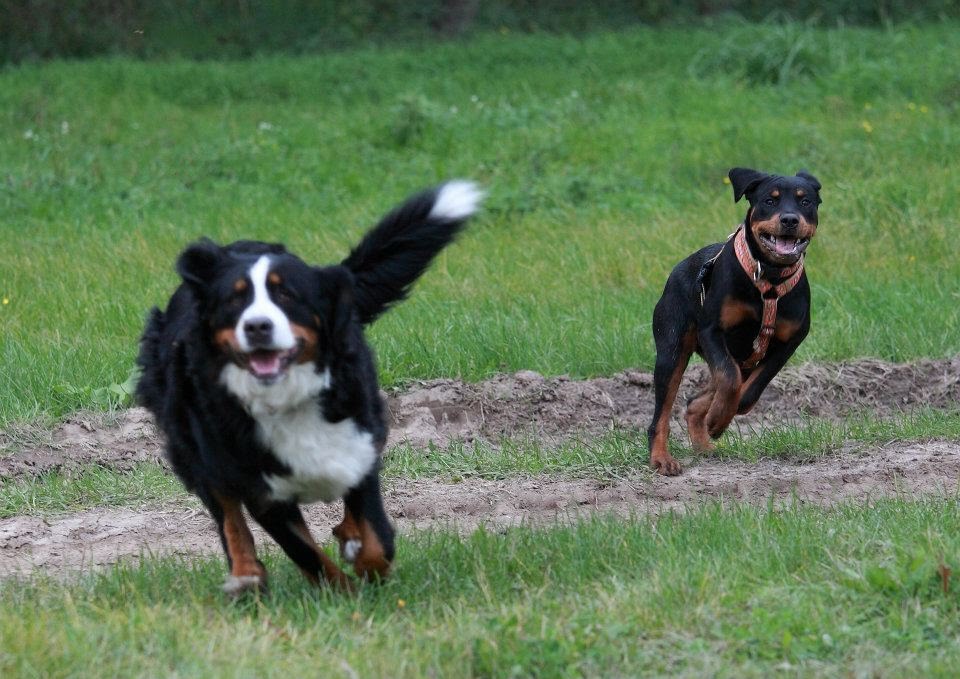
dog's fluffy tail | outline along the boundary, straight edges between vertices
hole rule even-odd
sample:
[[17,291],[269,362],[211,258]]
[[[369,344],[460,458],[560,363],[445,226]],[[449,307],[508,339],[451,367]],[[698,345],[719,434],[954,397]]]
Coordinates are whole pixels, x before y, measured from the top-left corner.
[[355,303],[361,323],[368,324],[392,306],[407,296],[413,284],[428,267],[435,256],[455,238],[478,208],[484,194],[474,182],[462,180],[455,180],[416,195],[388,214],[367,234],[341,264],[353,273],[355,284]]

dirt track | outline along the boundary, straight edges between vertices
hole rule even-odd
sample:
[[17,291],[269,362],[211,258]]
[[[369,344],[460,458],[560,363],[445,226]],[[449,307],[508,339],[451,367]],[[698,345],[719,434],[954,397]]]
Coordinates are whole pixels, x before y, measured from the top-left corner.
[[[491,527],[567,519],[585,512],[652,513],[683,510],[690,505],[706,501],[781,502],[799,501],[827,505],[846,500],[867,500],[900,495],[956,496],[960,474],[960,446],[954,443],[934,442],[919,444],[894,444],[854,454],[848,453],[807,465],[767,460],[754,464],[708,461],[687,470],[680,478],[655,477],[642,472],[614,483],[585,480],[531,478],[494,481],[471,479],[455,484],[429,480],[387,482],[386,497],[388,510],[402,532],[417,526],[445,525],[467,530],[482,524]],[[16,517],[0,521],[0,576],[40,569],[54,572],[107,564],[144,553],[182,555],[220,552],[220,548],[211,519],[198,507],[169,506],[165,507],[95,509],[57,518]],[[306,514],[318,537],[328,539],[330,527],[339,521],[339,506],[313,505]],[[257,531],[258,544],[267,539]]]
[[[583,512],[658,513],[712,500],[757,502],[797,500],[827,505],[846,500],[866,501],[899,494],[954,496],[960,476],[960,444],[944,440],[919,443],[898,443],[847,452],[809,464],[768,460],[752,464],[707,460],[676,478],[652,477],[646,469],[639,450],[637,473],[613,483],[538,477],[497,481],[470,479],[455,484],[434,480],[395,480],[387,483],[387,507],[401,531],[416,526],[453,524],[462,529],[554,520]],[[497,441],[501,436],[531,433],[550,441],[602,431],[614,426],[644,427],[652,409],[651,375],[630,371],[605,379],[578,381],[561,378],[546,379],[530,371],[501,376],[476,385],[442,379],[416,385],[388,396],[393,422],[391,443],[447,445],[453,439]],[[0,574],[101,565],[146,552],[184,554],[219,552],[219,546],[209,518],[199,508],[179,506],[95,509],[57,518],[15,517],[0,521]],[[899,366],[874,361],[790,368],[778,377],[752,415],[740,420],[742,427],[787,423],[803,417],[838,418],[866,410],[886,417],[920,406],[954,410],[960,402],[960,358]],[[142,461],[159,460],[162,445],[146,412],[135,408],[112,416],[78,415],[51,432],[24,428],[0,434],[0,476],[21,477],[94,463],[122,470]],[[340,509],[321,505],[309,508],[308,517],[320,537],[327,537]],[[690,395],[704,376],[700,366],[685,380],[682,395]]]

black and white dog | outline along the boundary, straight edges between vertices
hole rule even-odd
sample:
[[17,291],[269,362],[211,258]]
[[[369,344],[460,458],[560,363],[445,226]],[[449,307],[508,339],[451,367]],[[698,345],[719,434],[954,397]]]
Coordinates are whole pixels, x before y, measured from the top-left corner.
[[142,336],[138,363],[142,370],[137,399],[153,413],[167,440],[167,454],[177,475],[204,503],[217,523],[231,572],[223,588],[231,595],[266,585],[266,571],[259,560],[243,511],[243,506],[313,582],[327,581],[349,589],[349,580],[312,539],[298,504],[345,498],[344,519],[334,530],[342,555],[362,578],[386,577],[394,555],[394,533],[383,506],[379,481],[380,458],[388,430],[373,357],[362,328],[407,295],[412,285],[476,210],[483,195],[471,181],[453,181],[415,196],[381,220],[339,266],[311,267],[280,245],[245,240],[222,246],[205,239],[188,246],[175,264],[182,281],[163,312],[153,308]]

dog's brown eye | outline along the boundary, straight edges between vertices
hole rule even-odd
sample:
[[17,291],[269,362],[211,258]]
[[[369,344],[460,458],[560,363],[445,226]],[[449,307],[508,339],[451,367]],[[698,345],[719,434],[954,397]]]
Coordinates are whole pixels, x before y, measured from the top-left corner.
[[775,205],[777,201],[773,198],[768,197],[764,202],[766,205],[771,206]]
[[285,289],[281,287],[277,287],[274,291],[274,295],[277,301],[283,303],[288,303],[293,301],[292,295]]
[[805,207],[811,205],[812,201],[808,198],[804,198],[800,201],[800,205]]

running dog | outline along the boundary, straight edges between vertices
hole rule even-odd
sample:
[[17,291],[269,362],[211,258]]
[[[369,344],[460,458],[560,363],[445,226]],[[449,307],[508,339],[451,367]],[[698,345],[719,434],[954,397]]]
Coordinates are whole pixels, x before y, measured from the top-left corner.
[[651,466],[663,475],[680,475],[681,467],[668,451],[669,422],[674,401],[691,355],[695,352],[704,357],[711,374],[710,384],[688,403],[685,417],[692,446],[700,452],[714,449],[713,441],[727,429],[734,415],[748,413],[764,390],[808,334],[810,323],[810,291],[803,264],[804,254],[817,229],[820,183],[814,176],[802,171],[793,176],[778,176],[740,167],[729,171],[735,203],[745,196],[750,204],[743,222],[726,242],[709,245],[686,258],[672,270],[653,315],[653,330],[657,354],[654,374],[655,408],[648,435]]
[[482,194],[472,182],[454,181],[415,196],[382,219],[339,265],[314,268],[278,244],[242,240],[222,246],[204,238],[184,249],[175,264],[182,281],[164,310],[152,309],[140,343],[138,399],[153,414],[166,439],[166,454],[182,483],[200,498],[215,520],[230,570],[223,590],[232,595],[265,587],[267,573],[257,556],[243,508],[261,525],[310,580],[351,589],[350,580],[313,540],[298,505],[344,498],[344,519],[334,530],[342,556],[362,579],[386,578],[394,556],[394,532],[383,506],[379,475],[387,425],[372,353],[362,329],[403,298],[438,253],[452,241],[478,207]]

